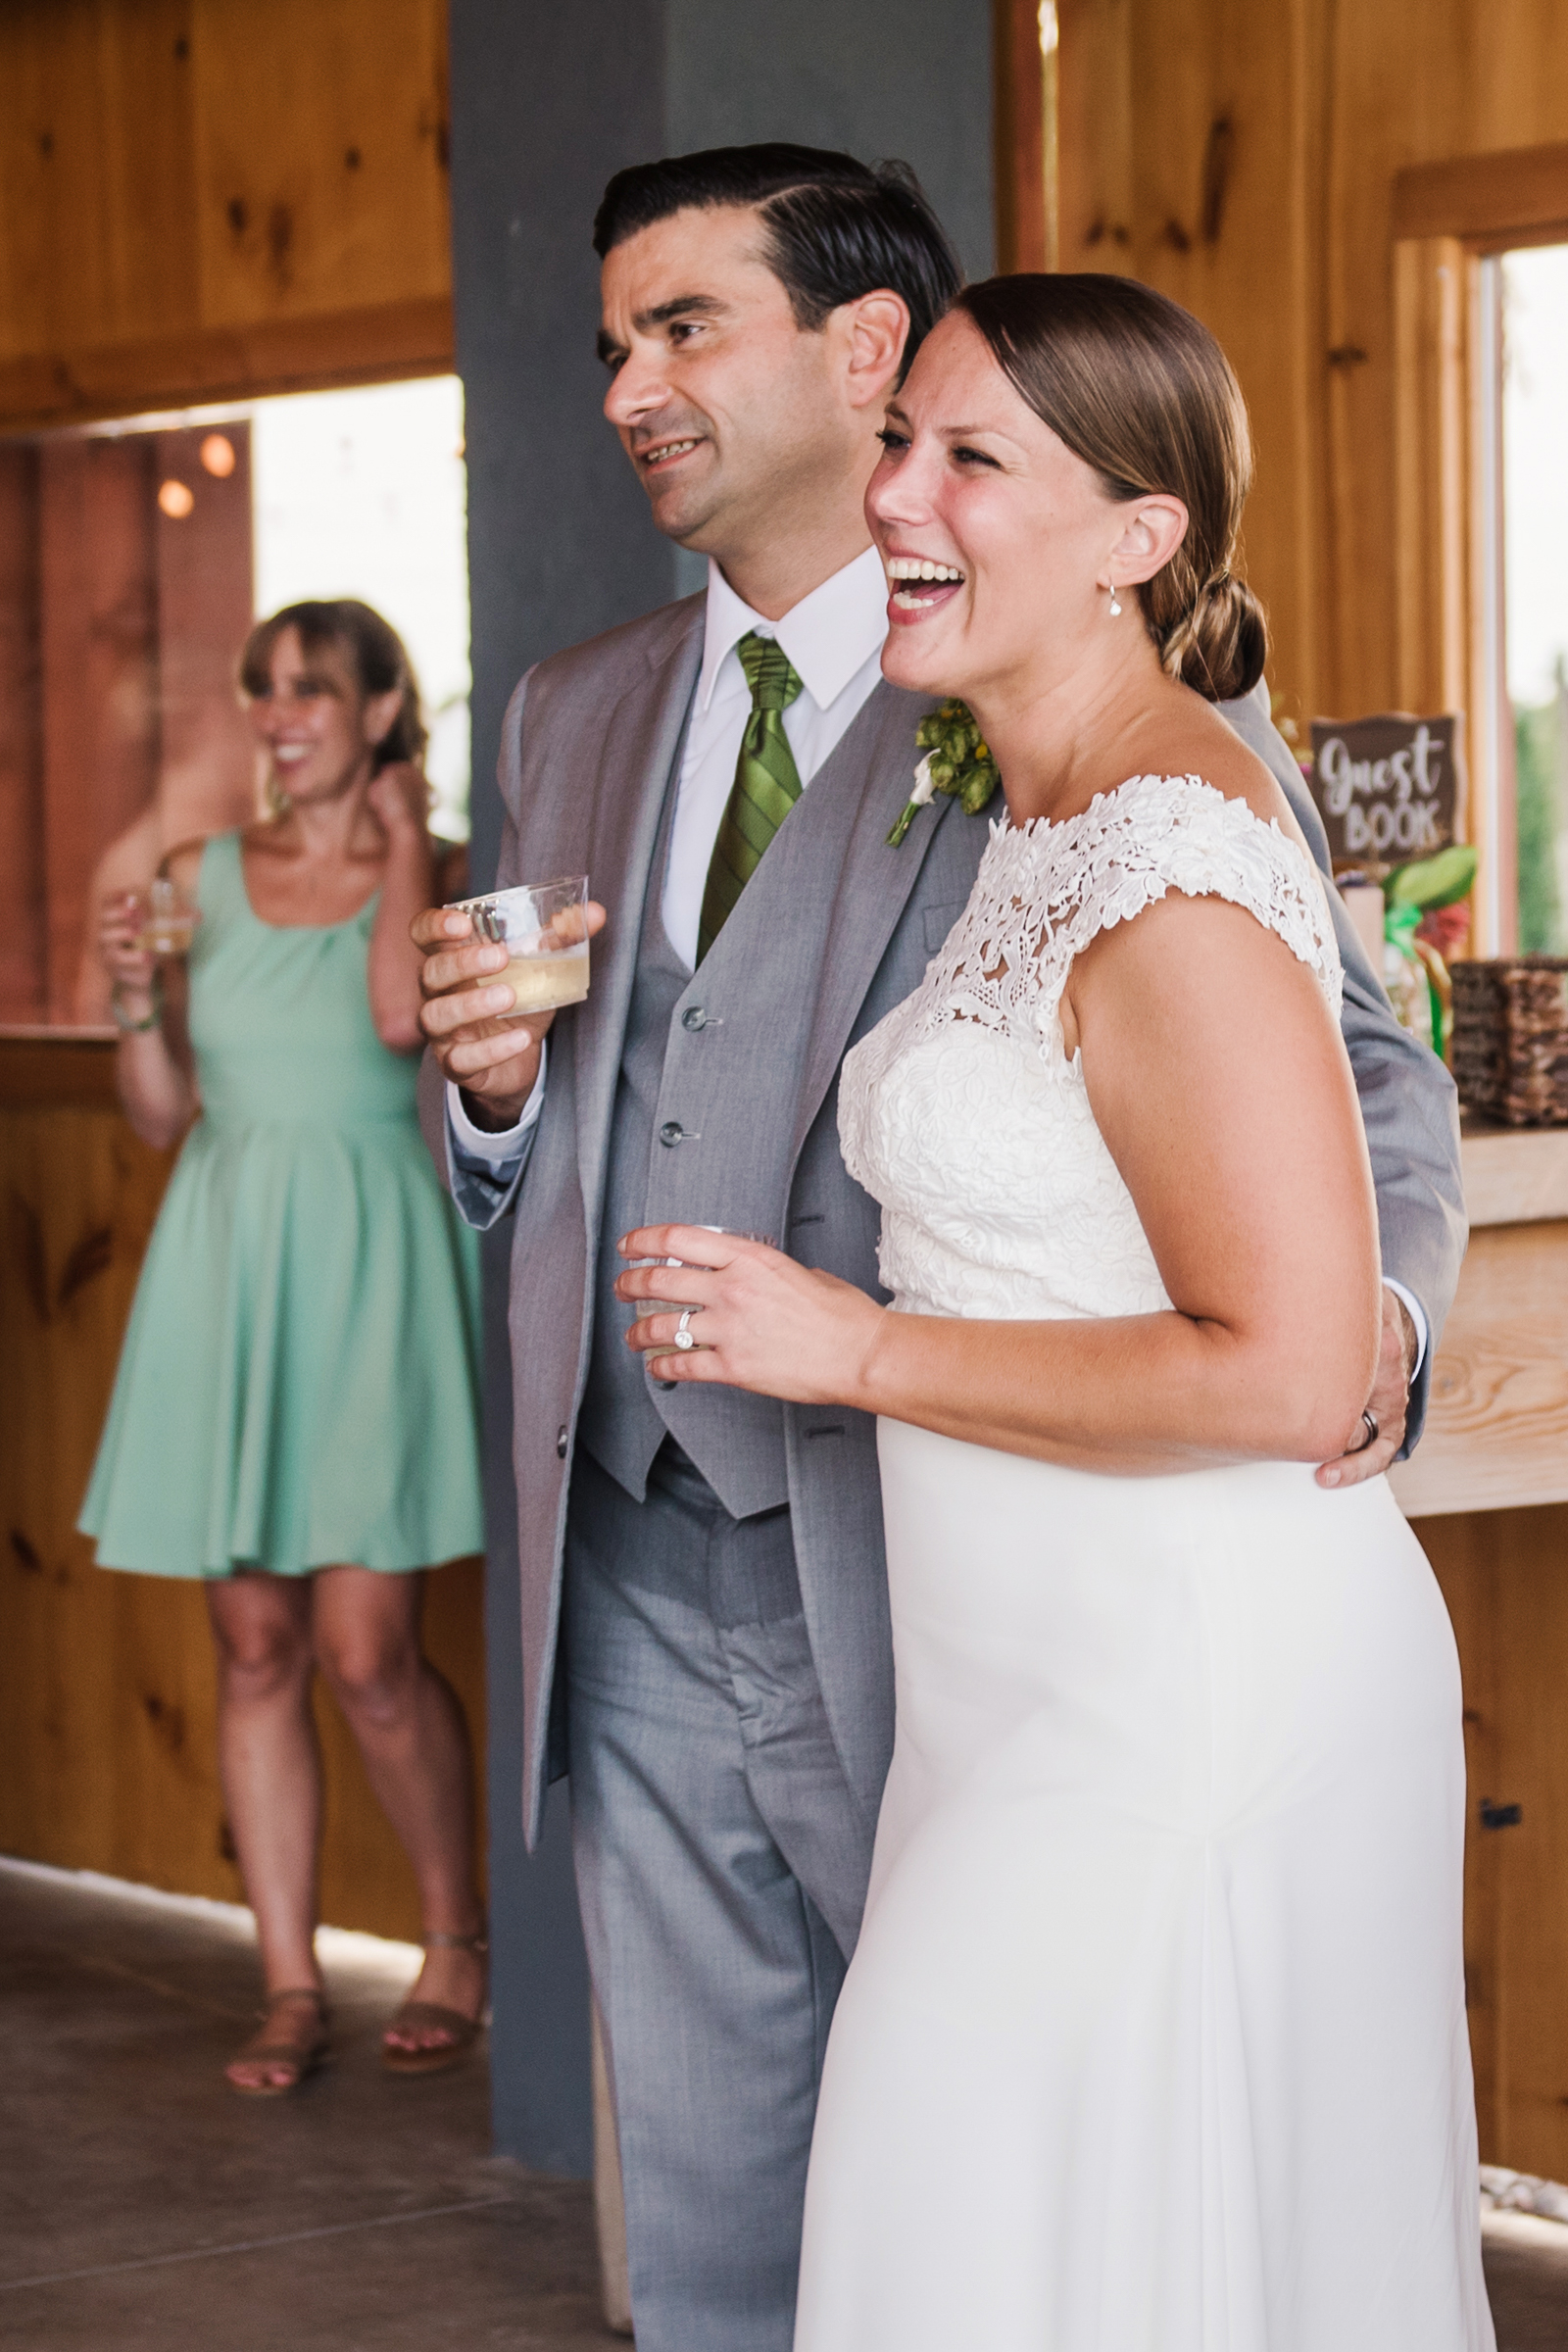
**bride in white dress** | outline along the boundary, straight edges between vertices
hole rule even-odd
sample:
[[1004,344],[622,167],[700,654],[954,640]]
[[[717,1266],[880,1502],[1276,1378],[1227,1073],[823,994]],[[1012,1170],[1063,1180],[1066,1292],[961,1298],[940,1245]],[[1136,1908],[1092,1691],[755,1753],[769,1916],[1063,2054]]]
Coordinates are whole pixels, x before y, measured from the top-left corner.
[[[895,406],[866,509],[893,581],[885,673],[900,684],[967,698],[998,760],[1007,795],[967,909],[915,994],[850,1054],[839,1100],[847,1165],[881,1203],[888,1308],[763,1247],[669,1227],[628,1237],[632,1252],[685,1257],[703,1344],[660,1371],[877,1412],[897,1674],[897,1733],[864,1925],[831,2033],[808,2185],[796,2352],[1488,2352],[1460,1932],[1464,1795],[1457,1660],[1440,1593],[1381,1477],[1335,1493],[1311,1469],[1352,1444],[1377,1359],[1379,1266],[1373,1192],[1338,1014],[1340,968],[1322,885],[1273,779],[1207,706],[1250,687],[1263,665],[1262,616],[1230,568],[1250,468],[1241,394],[1206,330],[1130,280],[1002,279],[972,290],[924,346]],[[651,1311],[633,1341],[667,1351],[676,1318]]]

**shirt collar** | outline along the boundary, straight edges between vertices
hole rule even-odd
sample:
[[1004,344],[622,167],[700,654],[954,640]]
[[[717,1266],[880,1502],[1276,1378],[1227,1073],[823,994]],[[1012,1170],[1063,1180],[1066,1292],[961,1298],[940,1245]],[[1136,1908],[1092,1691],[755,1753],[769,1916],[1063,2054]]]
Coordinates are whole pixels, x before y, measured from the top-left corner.
[[881,558],[873,545],[805,597],[777,622],[768,622],[747,606],[725,579],[716,561],[710,558],[704,659],[697,691],[698,707],[709,709],[723,662],[743,636],[754,630],[776,638],[820,711],[826,710],[882,645],[887,632],[887,583]]

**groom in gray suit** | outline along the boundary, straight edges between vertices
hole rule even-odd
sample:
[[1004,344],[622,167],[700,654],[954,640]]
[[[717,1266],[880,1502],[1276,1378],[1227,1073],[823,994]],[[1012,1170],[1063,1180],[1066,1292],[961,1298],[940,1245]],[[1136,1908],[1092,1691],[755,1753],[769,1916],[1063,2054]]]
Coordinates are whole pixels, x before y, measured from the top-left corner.
[[[893,1684],[874,1426],[861,1416],[657,1380],[622,1343],[631,1315],[612,1296],[620,1235],[666,1219],[755,1232],[878,1296],[876,1207],[845,1173],[836,1137],[837,1078],[844,1052],[912,989],[967,899],[988,828],[939,798],[894,850],[886,838],[908,794],[924,702],[880,680],[886,587],[860,513],[885,399],[958,280],[952,250],[906,171],[779,145],[673,159],[617,174],[599,213],[609,416],[646,488],[659,529],[710,559],[708,591],[536,665],[507,716],[499,781],[508,812],[498,883],[586,871],[608,914],[587,1001],[555,1018],[503,1025],[502,951],[466,943],[466,919],[432,910],[415,928],[427,956],[424,1025],[447,1082],[438,1145],[463,1215],[481,1228],[510,1213],[529,1840],[547,1779],[569,1768],[578,1887],[618,2116],[634,2324],[641,2352],[789,2352],[805,2174],[824,2041],[859,1918],[893,1727]],[[1346,1030],[1373,1156],[1389,1288],[1374,1446],[1335,1469],[1346,1480],[1378,1471],[1418,1428],[1432,1345],[1452,1294],[1463,1238],[1452,1088],[1440,1063],[1400,1032],[1339,907]],[[1324,839],[1261,694],[1225,711],[1283,783],[1321,864]]]

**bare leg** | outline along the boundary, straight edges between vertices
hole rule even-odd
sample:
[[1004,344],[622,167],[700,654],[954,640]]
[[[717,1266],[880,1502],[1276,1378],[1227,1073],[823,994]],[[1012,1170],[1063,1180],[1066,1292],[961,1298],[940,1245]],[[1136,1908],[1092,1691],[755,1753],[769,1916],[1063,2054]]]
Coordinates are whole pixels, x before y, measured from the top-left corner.
[[[382,1574],[352,1565],[319,1571],[312,1581],[315,1654],[353,1731],[373,1790],[414,1866],[425,1933],[471,1934],[482,1921],[475,1880],[470,1756],[466,1722],[453,1691],[419,1650],[422,1576]],[[428,1952],[416,1994],[474,2018],[484,1998],[484,1964],[475,1953],[439,1948]],[[429,2047],[452,2039],[438,2028],[399,2029],[393,2036],[404,2047]]]
[[[309,1697],[312,1670],[310,1581],[250,1572],[206,1586],[219,1673],[219,1749],[220,1777],[246,1892],[255,1915],[267,1990],[320,1985],[313,1942],[316,1908],[316,1860],[320,1809],[320,1771]],[[303,2052],[320,2035],[319,2011],[302,2001],[278,2008],[255,2040],[298,2041]],[[285,2083],[288,2069],[239,2056],[226,2071],[238,2084]]]

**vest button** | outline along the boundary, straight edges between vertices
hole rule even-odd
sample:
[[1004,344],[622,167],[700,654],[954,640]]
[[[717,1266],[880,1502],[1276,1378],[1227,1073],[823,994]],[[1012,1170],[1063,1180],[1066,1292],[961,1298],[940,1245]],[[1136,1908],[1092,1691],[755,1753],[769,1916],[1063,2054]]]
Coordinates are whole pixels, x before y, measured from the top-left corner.
[[556,1448],[559,1458],[564,1459],[567,1453],[568,1438],[568,1433],[566,1425],[562,1425],[558,1432],[556,1444]]
[[670,1120],[662,1124],[660,1130],[660,1142],[666,1148],[674,1148],[684,1140],[685,1132],[678,1121]]
[[698,1004],[687,1008],[681,1015],[682,1026],[689,1032],[701,1031],[709,1022],[706,1009]]

